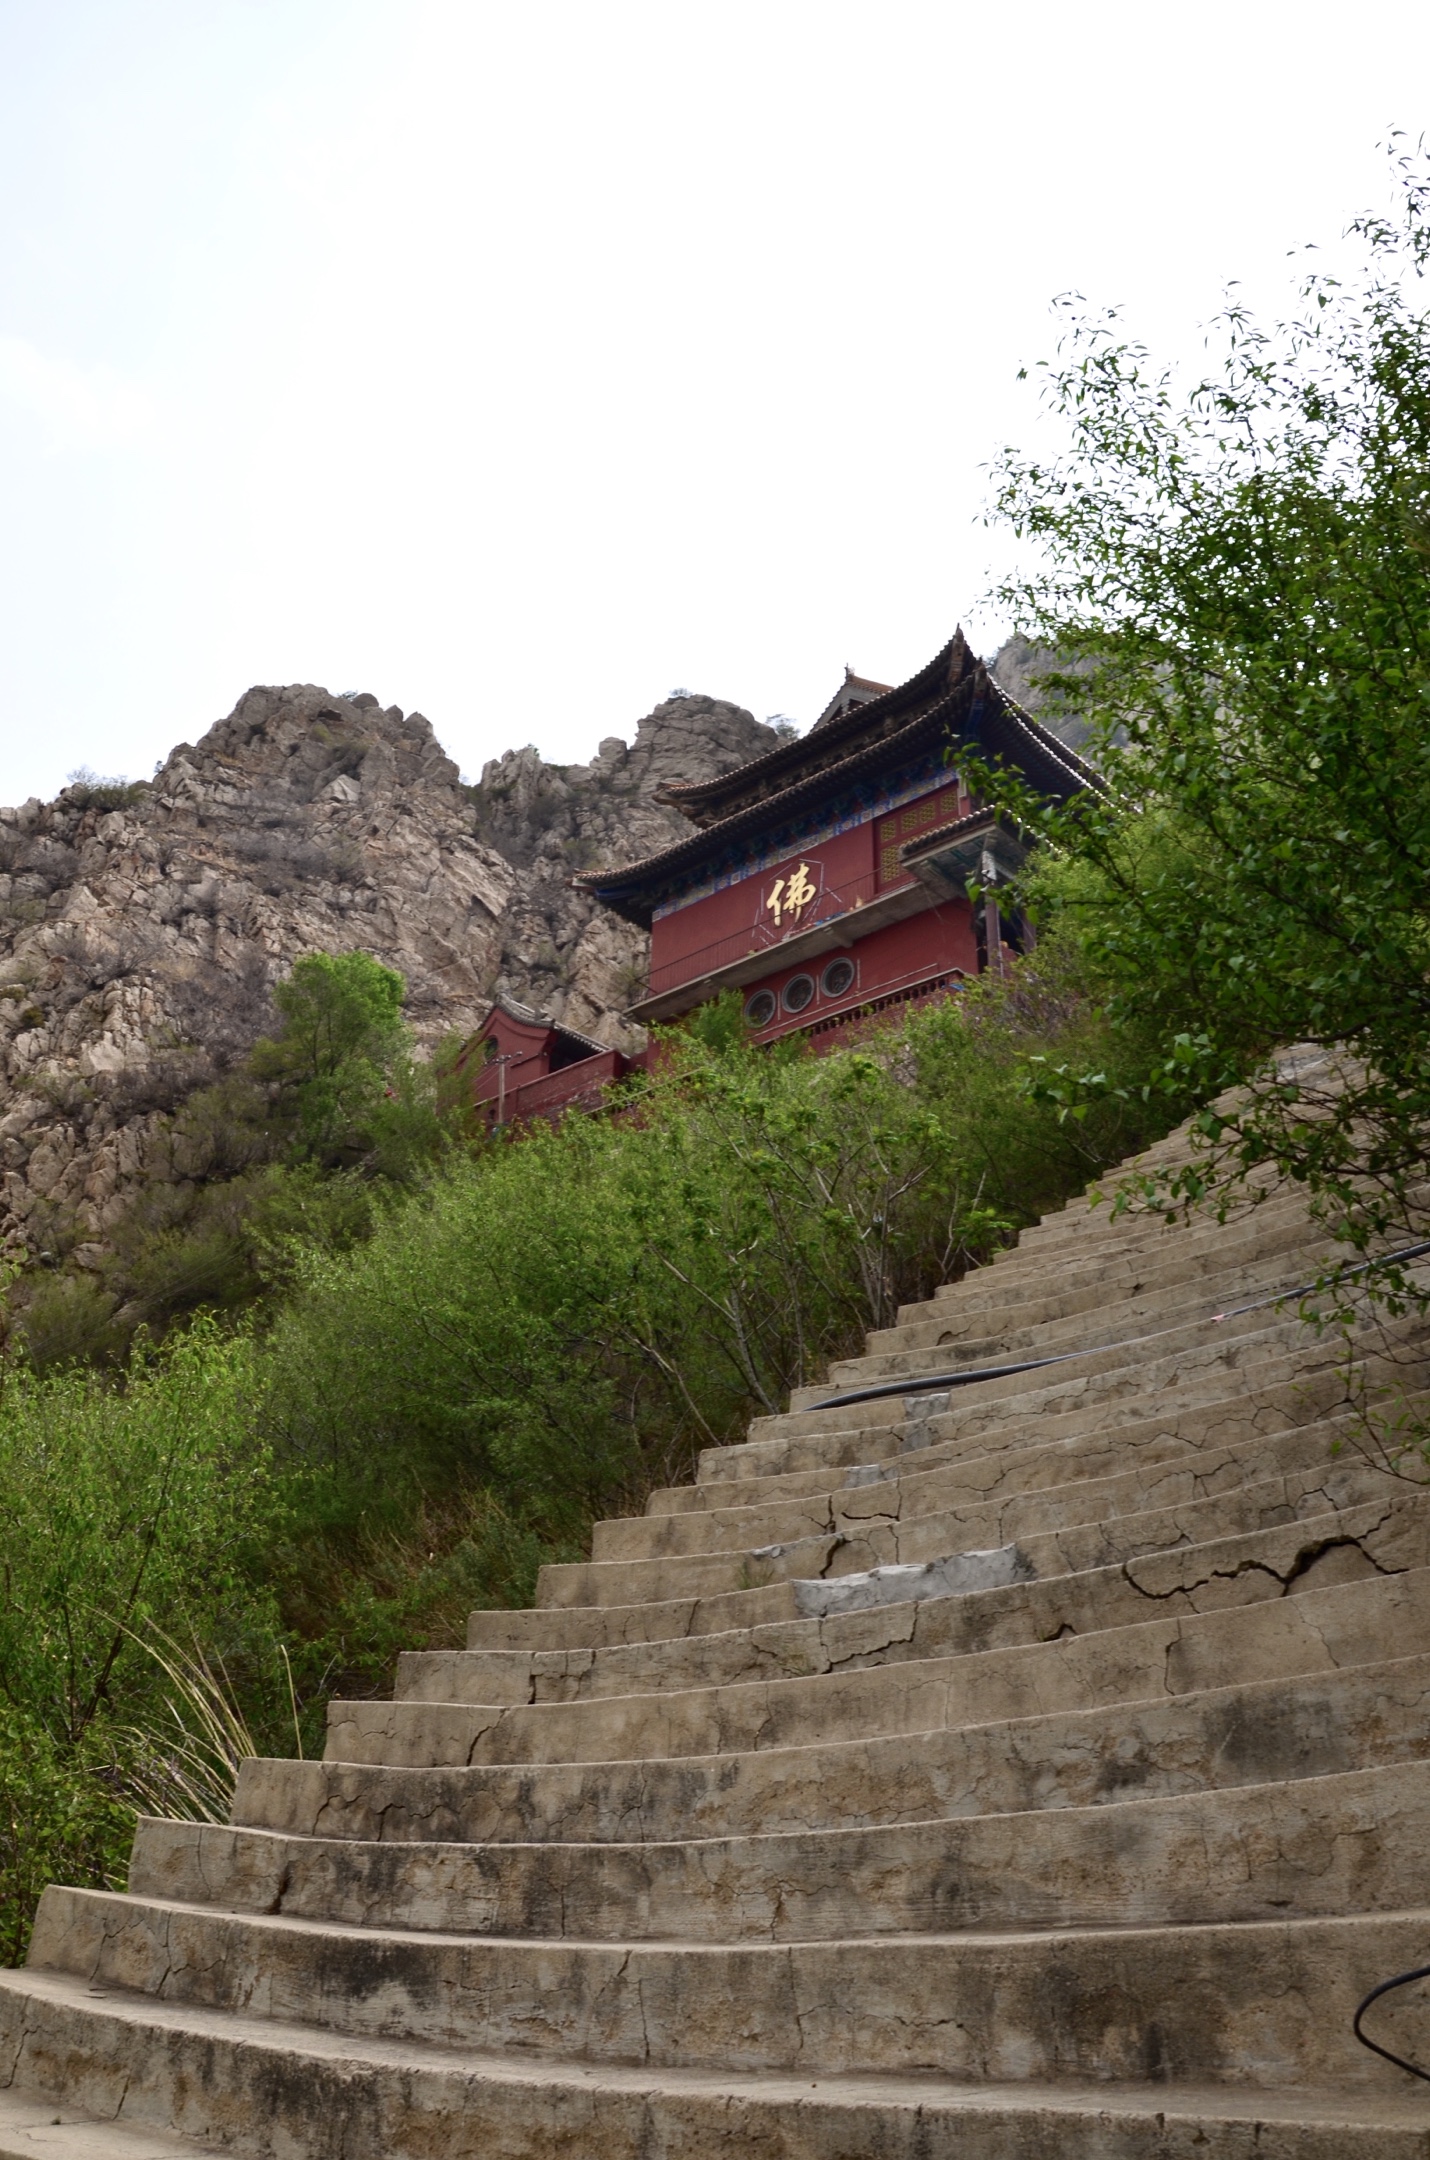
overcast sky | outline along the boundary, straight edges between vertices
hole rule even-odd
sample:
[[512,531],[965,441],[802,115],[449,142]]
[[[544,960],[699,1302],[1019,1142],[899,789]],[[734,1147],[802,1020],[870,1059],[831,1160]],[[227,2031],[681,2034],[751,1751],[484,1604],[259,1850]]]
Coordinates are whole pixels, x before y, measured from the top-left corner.
[[844,668],[896,681],[924,662],[961,619],[987,644],[1001,628],[978,615],[993,545],[977,522],[991,453],[1034,432],[1034,398],[1016,371],[1050,351],[1050,297],[1069,288],[1116,303],[1159,349],[1190,356],[1228,278],[1271,309],[1289,292],[1288,252],[1388,199],[1383,137],[1430,121],[1430,7],[1394,1],[1141,5],[798,0],[0,0],[0,470],[3,474],[0,802],[53,793],[76,766],[143,778],[178,739],[194,739],[253,682],[311,681],[423,710],[465,770],[528,740],[555,758],[582,759],[679,685],[810,721]]

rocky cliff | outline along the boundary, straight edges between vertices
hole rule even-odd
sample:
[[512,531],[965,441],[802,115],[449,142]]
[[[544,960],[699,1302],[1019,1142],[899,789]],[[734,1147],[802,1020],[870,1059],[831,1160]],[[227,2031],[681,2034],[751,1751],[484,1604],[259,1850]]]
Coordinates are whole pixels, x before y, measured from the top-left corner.
[[640,721],[632,744],[608,737],[589,766],[550,766],[531,748],[489,762],[477,787],[465,786],[422,715],[310,686],[253,689],[195,745],[180,743],[149,784],[75,783],[53,802],[0,810],[0,1242],[14,1253],[102,1240],[146,1166],[152,1170],[169,1113],[188,1093],[234,1065],[273,1021],[270,987],[303,952],[365,949],[404,974],[409,1018],[424,1045],[479,1025],[493,994],[504,989],[610,1044],[634,1046],[621,1014],[643,973],[644,939],[569,887],[572,870],[635,857],[689,830],[678,814],[652,800],[661,780],[712,776],[770,748],[776,735],[736,705],[699,696],[668,700]]

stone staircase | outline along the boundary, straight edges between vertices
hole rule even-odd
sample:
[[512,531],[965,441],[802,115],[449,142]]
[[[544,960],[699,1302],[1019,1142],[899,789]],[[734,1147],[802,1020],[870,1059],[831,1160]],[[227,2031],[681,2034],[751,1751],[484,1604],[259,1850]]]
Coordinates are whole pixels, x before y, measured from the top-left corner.
[[[696,1484],[655,1494],[644,1517],[599,1525],[589,1562],[544,1570],[537,1610],[474,1614],[467,1650],[405,1656],[394,1701],[333,1703],[325,1761],[246,1763],[228,1827],[146,1820],[137,1833],[129,1895],[49,1889],[26,1971],[0,1976],[0,2158],[174,2160],[220,2149],[271,2160],[1237,2160],[1430,2160],[1430,2092],[1354,2043],[1350,2014],[1371,1985],[1430,1956],[1430,1496],[1375,1469],[1354,1445],[1338,1351],[1273,1296],[1313,1275],[1327,1248],[1296,1198],[1273,1194],[1227,1221],[1170,1228],[1073,1203],[984,1270],[936,1294],[739,1445],[706,1452]],[[1430,1388],[1430,1331],[1410,1318],[1365,1336],[1367,1366],[1415,1392]],[[1373,2030],[1400,2053],[1430,2059],[1430,1990],[1378,2006]],[[963,1387],[914,1389],[942,1372],[1068,1358]],[[1176,1159],[1179,1135],[1142,1160]]]

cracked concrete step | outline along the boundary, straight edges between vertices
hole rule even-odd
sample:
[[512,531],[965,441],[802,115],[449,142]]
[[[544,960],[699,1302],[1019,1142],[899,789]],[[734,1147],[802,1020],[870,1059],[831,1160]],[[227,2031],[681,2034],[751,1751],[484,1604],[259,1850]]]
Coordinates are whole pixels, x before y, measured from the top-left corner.
[[[433,1650],[407,1668],[398,1700],[487,1704],[577,1702],[809,1677],[822,1672],[857,1672],[868,1665],[903,1665],[934,1657],[1007,1657],[1058,1641],[1113,1642],[1130,1626],[1143,1626],[1147,1600],[1102,1629],[1074,1626],[1075,1618],[1098,1619],[1096,1602],[1061,1596],[1040,1611],[1048,1627],[1007,1626],[1008,1599],[969,1610],[956,1597],[774,1621],[757,1629],[730,1629],[720,1635],[693,1635],[654,1646],[624,1644],[601,1650],[555,1650],[530,1659],[489,1659],[481,1652]],[[1291,1577],[1292,1604],[1320,1594],[1315,1579],[1353,1571],[1367,1597],[1402,1583],[1417,1597],[1424,1567],[1384,1576],[1360,1567],[1347,1550],[1317,1542],[1312,1566]],[[1288,1600],[1274,1593],[1247,1604],[1235,1594],[1220,1608],[1246,1615],[1246,1633],[1254,1635]],[[1183,1619],[1187,1627],[1214,1619],[1215,1605]],[[1000,1634],[1016,1638],[998,1647]]]
[[[992,1589],[807,1617],[763,1630],[757,1646],[766,1674],[780,1669],[810,1676],[770,1681],[771,1687],[806,1691],[779,1697],[786,1715],[825,1716],[832,1692],[814,1685],[828,1668],[848,1661],[905,1663],[1113,1630],[1141,1622],[1154,1607],[1177,1617],[1231,1608],[1241,1611],[1350,1581],[1422,1570],[1430,1557],[1430,1493],[1411,1492],[1390,1502],[1191,1546],[1176,1546],[1115,1566],[1003,1585]],[[634,1754],[662,1754],[697,1697],[702,1718],[729,1708],[732,1690],[714,1687],[652,1689],[582,1702],[476,1705],[464,1702],[334,1700],[329,1706],[328,1751],[354,1761],[518,1760],[506,1750],[532,1748],[540,1760],[587,1758],[593,1746],[621,1759]],[[802,1735],[786,1730],[783,1744],[796,1744]],[[619,1746],[600,1736],[620,1730]]]
[[[813,1537],[748,1549],[664,1553],[652,1558],[571,1563],[543,1571],[547,1605],[620,1605],[666,1599],[682,1590],[704,1595],[734,1592],[775,1580],[836,1582],[847,1575],[885,1565],[925,1564],[987,1547],[995,1516],[971,1517],[967,1511],[945,1510],[909,1523]],[[1284,1479],[1271,1479],[1212,1499],[1052,1530],[1033,1531],[1017,1540],[1016,1572],[1035,1579],[1105,1567],[1181,1544],[1196,1546],[1282,1527],[1288,1518],[1346,1512],[1359,1520],[1367,1507],[1415,1505],[1403,1486],[1367,1464],[1354,1464],[1335,1471],[1303,1473],[1294,1488]]]
[[978,1268],[920,1300],[900,1306],[893,1326],[870,1334],[871,1348],[897,1347],[910,1330],[933,1327],[952,1332],[951,1340],[1003,1325],[1092,1324],[1088,1315],[1138,1296],[1152,1299],[1214,1295],[1218,1283],[1292,1286],[1314,1277],[1323,1265],[1345,1259],[1345,1252],[1300,1210],[1269,1216],[1255,1226],[1215,1233],[1160,1233],[1168,1242],[1140,1248],[1092,1250],[1076,1261],[1056,1266],[1029,1256],[1022,1267]]
[[[1000,1722],[1037,1717],[1042,1707],[1009,1706],[997,1697],[1008,1675],[980,1667],[978,1656],[860,1664],[850,1670],[590,1700],[506,1706],[416,1702],[339,1702],[331,1708],[325,1759],[375,1768],[651,1761],[813,1746],[842,1739],[875,1740],[941,1729],[969,1730],[980,1717]],[[1109,1676],[1094,1658],[1088,1666],[1070,1658],[1064,1670],[1065,1685],[1081,1684],[1097,1710],[1057,1712],[1094,1720],[1088,1731],[1102,1732],[1112,1704],[1167,1695],[1167,1680],[1155,1674],[1131,1686],[1117,1666]],[[1058,1792],[1087,1765],[1063,1762],[1051,1721],[1046,1734],[1049,1792]],[[1413,1660],[1398,1659],[1397,1687],[1414,1681]],[[1216,1755],[1213,1740],[1188,1740],[1199,1760]],[[1034,1660],[1015,1676],[1024,1681],[1051,1668]],[[1141,1644],[1124,1646],[1133,1671],[1141,1672]],[[1417,1696],[1406,1713],[1418,1732],[1422,1715]],[[975,1708],[985,1687],[994,1691],[994,1707]],[[1017,1798],[989,1804],[1022,1808],[1034,1802]],[[1190,1733],[1200,1712],[1177,1722]],[[1225,1605],[1223,1611],[1247,1612],[1243,1605]]]
[[[1114,1369],[1138,1356],[1168,1354],[1214,1330],[1220,1338],[1252,1334],[1286,1320],[1301,1325],[1294,1302],[1289,1309],[1254,1304],[1251,1311],[1224,1310],[1217,1299],[1202,1299],[1189,1308],[1149,1316],[1145,1325],[1089,1329],[1083,1325],[1063,1339],[1029,1343],[1015,1352],[991,1341],[987,1362],[1019,1362],[1045,1356],[1076,1354],[1089,1370]],[[934,1346],[842,1360],[831,1369],[828,1379],[810,1394],[855,1389],[899,1379],[918,1379],[944,1371],[961,1372],[986,1361],[981,1357],[951,1357],[946,1346]]]
[[961,1368],[1019,1354],[1033,1355],[1133,1337],[1185,1318],[1208,1316],[1236,1303],[1264,1300],[1293,1291],[1314,1273],[1314,1256],[1299,1250],[1288,1257],[1306,1264],[1300,1269],[1284,1259],[1273,1266],[1263,1261],[1164,1287],[1150,1286],[1143,1280],[1110,1294],[1105,1283],[1065,1298],[1042,1297],[957,1317],[923,1308],[923,1318],[871,1333],[861,1356],[834,1361],[829,1370],[828,1385],[844,1384],[853,1368],[864,1368],[884,1357],[919,1354],[943,1356],[950,1367]]
[[[1351,2038],[1348,2012],[1377,1980],[1423,1961],[1430,1911],[1178,1928],[963,1933],[762,1945],[554,1943],[362,1928],[178,1906],[97,1891],[47,1892],[33,1974],[0,1976],[0,2032],[22,2007],[27,1981],[56,1968],[89,1987],[147,1994],[161,2035],[172,2004],[340,2029],[348,2040],[399,2039],[450,2047],[496,2047],[599,2063],[771,2073],[816,2063],[820,2075],[930,2072],[963,2079],[1164,2077],[1290,2087],[1317,2077],[1348,2092],[1382,2089],[1382,2065]],[[1387,2009],[1385,2026],[1418,2045],[1413,2006]]]
[[[1289,1347],[1302,1342],[1324,1342],[1328,1336],[1293,1309],[1260,1308],[1247,1312],[1205,1313],[1149,1335],[1082,1349],[1067,1360],[1066,1373],[1078,1379],[1135,1388],[1159,1366],[1223,1343],[1243,1347],[1243,1355],[1266,1354],[1279,1344]],[[771,1421],[779,1424],[824,1407],[829,1393],[843,1392],[831,1382],[791,1390],[791,1409],[774,1419],[758,1418],[752,1425],[762,1431]],[[1019,1394],[1039,1378],[1037,1372],[991,1376],[975,1385],[980,1402],[993,1403]],[[1405,1316],[1397,1340],[1416,1333],[1416,1316]],[[938,1363],[932,1353],[919,1353],[926,1370]],[[888,1376],[894,1379],[920,1377],[918,1368]],[[1379,1331],[1374,1322],[1354,1330],[1360,1336]],[[881,1385],[879,1379],[871,1378],[858,1385]]]
[[1155,1246],[1141,1254],[1102,1254],[1068,1267],[1051,1267],[1041,1262],[1020,1274],[1006,1266],[979,1268],[898,1309],[894,1326],[871,1334],[871,1344],[881,1347],[887,1337],[901,1338],[905,1330],[933,1325],[964,1331],[994,1322],[1027,1325],[1086,1318],[1088,1311],[1137,1295],[1195,1294],[1223,1281],[1284,1274],[1290,1282],[1304,1259],[1316,1267],[1333,1249],[1323,1230],[1308,1224],[1303,1212],[1262,1223],[1254,1230],[1227,1228],[1218,1242],[1209,1238],[1184,1248],[1171,1233],[1165,1249]]
[[1426,2160],[1424,2103],[1400,2090],[1348,2093],[1328,2083],[1270,2092],[1151,2079],[1038,2082],[1025,2078],[960,2082],[932,2077],[832,2078],[811,2062],[790,2076],[588,2064],[349,2037],[298,2023],[170,2006],[118,1993],[92,1998],[72,1980],[38,1973],[26,1976],[24,2065],[52,2082],[70,2082],[98,2108],[123,2102],[126,2115],[173,2123],[251,2160],[295,2160],[290,2110],[301,2103],[305,2160],[518,2160],[587,2160],[709,2160],[716,2154],[774,2160],[927,2160],[935,2152],[969,2160]]
[[1062,1347],[1113,1339],[1131,1333],[1138,1316],[1152,1328],[1166,1315],[1218,1310],[1237,1303],[1294,1294],[1313,1281],[1325,1260],[1324,1246],[1299,1239],[1282,1250],[1234,1264],[1211,1247],[1203,1267],[1191,1267],[1183,1256],[1176,1267],[1086,1268],[1073,1280],[1055,1271],[1031,1279],[1026,1289],[999,1297],[987,1283],[956,1302],[946,1290],[923,1304],[905,1307],[897,1324],[869,1333],[864,1350],[831,1366],[831,1379],[848,1365],[865,1363],[881,1355],[942,1349],[954,1364],[981,1362],[1010,1345]]
[[[420,1684],[446,1693],[391,1701],[333,1702],[329,1716],[330,1751],[359,1747],[358,1761],[387,1759],[370,1751],[390,1742],[407,1761],[422,1762],[428,1741],[442,1750],[433,1760],[466,1759],[470,1746],[516,1746],[524,1733],[549,1761],[567,1744],[584,1757],[603,1725],[624,1735],[612,1756],[664,1751],[662,1742],[694,1708],[707,1717],[712,1691],[756,1684],[807,1690],[810,1714],[822,1714],[830,1692],[811,1685],[833,1669],[901,1666],[1077,1637],[1115,1633],[1160,1612],[1180,1619],[1232,1609],[1251,1617],[1258,1608],[1340,1585],[1421,1573],[1426,1565],[1430,1494],[1411,1492],[1391,1504],[1278,1525],[1269,1531],[1169,1548],[1112,1566],[972,1592],[815,1615],[693,1640],[685,1650],[607,1659],[602,1685],[580,1699],[591,1653],[572,1653],[569,1665],[546,1668],[554,1685],[535,1701],[472,1702],[468,1677],[479,1688],[486,1669],[453,1652],[448,1663],[415,1668]],[[778,1696],[782,1716],[796,1715],[803,1696]],[[610,1685],[626,1677],[627,1693]]]
[[[1242,1385],[1220,1400],[1166,1417],[1154,1413],[1115,1428],[1114,1437],[1095,1427],[1046,1444],[1003,1437],[997,1445],[962,1445],[955,1425],[950,1437],[900,1449],[868,1463],[832,1466],[656,1490],[647,1511],[652,1516],[716,1513],[789,1502],[856,1504],[862,1491],[876,1509],[881,1486],[937,1477],[948,1493],[984,1497],[1123,1473],[1130,1467],[1118,1459],[1128,1453],[1133,1471],[1145,1463],[1221,1455],[1236,1459],[1244,1449],[1250,1468],[1262,1462],[1262,1447],[1295,1431],[1326,1430],[1347,1450],[1367,1453],[1365,1429],[1345,1403],[1343,1387],[1333,1370],[1305,1390],[1293,1381],[1249,1395]],[[949,1429],[941,1412],[927,1427],[936,1435]],[[1425,1403],[1424,1393],[1399,1398],[1409,1407]]]
[[[782,1670],[799,1672],[823,1663],[843,1629],[845,1638],[862,1642],[868,1636],[851,1613],[797,1614],[792,1591],[789,1611],[754,1630],[736,1628],[640,1643],[535,1651],[437,1651],[402,1654],[398,1661],[394,1699],[496,1704],[571,1700],[725,1681]],[[1387,1483],[1379,1471],[1334,1469],[1328,1474],[1335,1490],[1320,1494],[1325,1468],[1265,1482],[1259,1509],[1268,1527],[1292,1519],[1312,1523],[1317,1512],[1346,1504],[1356,1479],[1374,1497]],[[1178,1542],[1161,1532],[1144,1542],[1143,1533],[1163,1518],[1151,1513],[1120,1518],[1111,1502],[1102,1517],[1096,1511],[1097,1488],[1080,1531],[1087,1548],[1081,1553],[1063,1548],[1061,1568],[1040,1567],[1041,1575],[1087,1572],[1082,1560],[1114,1565],[1113,1532],[1125,1540],[1129,1557],[1140,1557]],[[1217,1529],[1250,1528],[1251,1495],[1239,1492],[1229,1520],[1220,1519],[1220,1495],[1196,1502],[1199,1509],[1211,1508]],[[1311,1482],[1320,1506],[1290,1498],[1302,1480]],[[1190,1536],[1194,1519],[1184,1504],[1173,1501],[1171,1510]],[[893,1598],[869,1611],[894,1612],[901,1604],[931,1601]],[[1026,1557],[1039,1558],[1037,1540],[1029,1538],[1018,1548]],[[878,1630],[880,1654],[887,1652],[889,1628]],[[1168,1485],[1184,1484],[1192,1473],[1184,1471]],[[1056,1494],[1032,1496],[1055,1507]]]
[[[702,1483],[738,1481],[747,1476],[866,1463],[936,1441],[961,1441],[966,1452],[986,1448],[988,1434],[1011,1428],[1046,1442],[1076,1432],[1108,1431],[1136,1421],[1155,1406],[1169,1415],[1240,1392],[1251,1398],[1290,1379],[1313,1387],[1345,1369],[1342,1340],[1287,1321],[1248,1335],[1221,1337],[1141,1362],[1086,1361],[986,1382],[922,1398],[898,1395],[843,1407],[812,1405],[797,1413],[752,1421],[759,1439],[701,1452],[699,1474]],[[1430,1370],[1425,1322],[1416,1314],[1395,1321],[1355,1338],[1368,1385],[1416,1391],[1425,1387]],[[1336,1397],[1317,1397],[1320,1413],[1336,1406]]]
[[[1424,1855],[1430,1848],[1430,1762],[1421,1760],[1329,1776],[1042,1812],[679,1841],[466,1845],[297,1838],[247,1828],[149,1820],[140,1823],[128,1885],[131,1898],[372,1928],[580,1940],[786,1941],[975,1929],[1176,1926],[1398,1910],[1424,1894]],[[39,1958],[53,1965],[72,1924],[83,1937],[89,1908],[67,1909],[64,1892],[52,1892]],[[115,1899],[105,1911],[105,1928],[127,1926],[128,1903]]]
[[832,1582],[887,1566],[925,1565],[1016,1543],[1019,1574],[1040,1578],[1114,1565],[1177,1545],[1191,1545],[1371,1505],[1388,1493],[1387,1473],[1365,1462],[1350,1462],[1269,1478],[1195,1501],[1080,1517],[1071,1505],[1063,1528],[1018,1525],[1016,1503],[945,1509],[912,1518],[850,1521],[838,1531],[764,1546],[657,1554],[652,1558],[581,1563],[573,1600],[580,1605],[639,1602],[648,1589],[657,1596],[667,1587],[667,1565],[674,1564],[707,1595],[773,1579]]
[[[838,1572],[907,1559],[922,1560],[954,1552],[1073,1532],[1098,1522],[1123,1524],[1174,1508],[1214,1505],[1225,1509],[1225,1531],[1256,1526],[1246,1512],[1262,1508],[1267,1483],[1292,1481],[1281,1503],[1300,1513],[1303,1499],[1322,1480],[1327,1505],[1352,1505],[1384,1488],[1386,1475],[1354,1450],[1347,1459],[1331,1460],[1332,1437],[1325,1426],[1312,1429],[1306,1458],[1289,1466],[1240,1462],[1222,1451],[1216,1461],[1222,1478],[1194,1493],[1191,1472],[1137,1467],[1113,1477],[1075,1479],[1012,1497],[970,1498],[942,1471],[918,1473],[911,1464],[904,1475],[831,1491],[816,1501],[770,1502],[751,1508],[610,1519],[595,1526],[592,1565],[722,1554],[751,1554],[777,1542],[788,1548],[844,1540],[836,1559]],[[1183,1523],[1180,1533],[1197,1542],[1199,1517]],[[846,1561],[845,1552],[861,1549],[873,1557]],[[1239,1490],[1233,1475],[1245,1471]],[[1066,1565],[1101,1564],[1075,1559]],[[1148,1535],[1160,1535],[1149,1520]]]
[[[868,1470],[929,1463],[948,1473],[951,1491],[966,1476],[966,1490],[976,1499],[1006,1498],[1055,1486],[1062,1477],[1111,1475],[1129,1459],[1150,1477],[1160,1465],[1183,1466],[1194,1472],[1200,1459],[1220,1462],[1246,1448],[1255,1463],[1266,1440],[1330,1425],[1316,1413],[1343,1404],[1343,1382],[1330,1366],[1312,1381],[1288,1380],[1249,1399],[1239,1394],[1166,1417],[1155,1415],[1108,1431],[1074,1432],[1066,1438],[975,1455],[943,1445],[909,1458],[888,1457]],[[625,1605],[483,1610],[468,1616],[468,1648],[514,1658],[547,1653],[676,1641],[739,1629],[762,1629],[797,1619],[793,1593],[786,1581],[762,1588]],[[704,1489],[709,1501],[735,1495],[742,1487],[720,1482]],[[794,1473],[828,1490],[827,1465],[813,1473]],[[497,1701],[508,1699],[510,1682],[504,1679]]]
[[723,1836],[1030,1810],[1335,1774],[1421,1757],[1421,1675],[1412,1658],[1382,1662],[1386,1646],[1427,1641],[1430,1574],[1420,1571],[1188,1619],[1161,1614],[1132,1628],[886,1669],[870,1662],[827,1675],[815,1698],[828,1706],[824,1738],[790,1743],[785,1683],[725,1696],[726,1720],[713,1718],[713,1690],[698,1691],[687,1706],[689,1744],[662,1757],[619,1756],[620,1727],[607,1734],[613,1752],[577,1760],[421,1767],[256,1760],[239,1767],[233,1822],[297,1835],[380,1841],[630,1841]]
[[0,2160],[212,2160],[219,2148],[171,2136],[164,2132],[105,2120],[35,2092],[13,2086],[0,2092]]
[[[1140,1404],[1087,1405],[1068,1395],[1050,1432],[1043,1404],[1038,1429],[1029,1432],[1021,1416],[989,1419],[977,1399],[982,1387],[903,1396],[864,1406],[869,1416],[851,1411],[843,1428],[750,1447],[730,1462],[728,1449],[706,1450],[690,1506],[725,1507],[768,1496],[820,1491],[872,1476],[877,1466],[895,1470],[915,1459],[915,1467],[932,1467],[1000,1456],[1005,1461],[1050,1459],[1058,1449],[1107,1449],[1110,1462],[1122,1446],[1136,1448],[1149,1432],[1178,1430],[1189,1445],[1204,1431],[1226,1441],[1264,1429],[1270,1412],[1287,1422],[1308,1422],[1350,1408],[1343,1373],[1333,1360],[1307,1371],[1290,1355],[1258,1371],[1254,1388],[1234,1365],[1194,1390],[1156,1391]],[[1369,1377],[1387,1388],[1402,1377],[1377,1361]],[[1068,1383],[1065,1374],[1044,1375],[1037,1396]],[[1407,1388],[1420,1385],[1413,1370],[1404,1377]]]

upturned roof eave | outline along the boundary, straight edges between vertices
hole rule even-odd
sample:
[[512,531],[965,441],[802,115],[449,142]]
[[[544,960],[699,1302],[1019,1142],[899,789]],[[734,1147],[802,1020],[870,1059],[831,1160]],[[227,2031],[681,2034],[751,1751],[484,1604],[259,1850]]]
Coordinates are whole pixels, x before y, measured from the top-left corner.
[[862,747],[840,763],[813,774],[777,794],[733,812],[728,818],[703,828],[659,854],[613,870],[576,873],[571,884],[601,900],[604,905],[642,927],[648,927],[655,902],[637,900],[629,888],[643,886],[696,863],[730,839],[799,808],[812,797],[856,778],[862,768],[913,749],[922,733],[938,734],[962,683],[935,706],[914,717],[902,731]]
[[801,768],[842,740],[874,733],[905,706],[939,702],[972,676],[979,664],[973,659],[960,628],[945,646],[907,682],[816,726],[795,742],[782,744],[726,774],[700,781],[666,783],[656,790],[657,798],[700,823],[703,814],[727,798],[735,806],[710,824],[722,823],[742,806],[738,799],[785,771],[797,774]]

